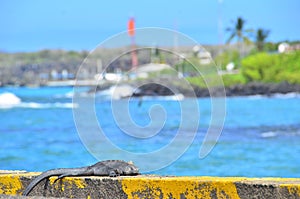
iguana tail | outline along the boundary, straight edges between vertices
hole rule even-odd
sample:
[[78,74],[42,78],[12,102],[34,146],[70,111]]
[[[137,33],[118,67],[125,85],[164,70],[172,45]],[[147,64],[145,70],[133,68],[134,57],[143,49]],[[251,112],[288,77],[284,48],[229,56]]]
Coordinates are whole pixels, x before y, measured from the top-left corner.
[[38,176],[33,180],[30,183],[26,188],[22,194],[23,196],[27,196],[37,184],[43,180],[52,176],[59,176],[63,174],[71,172],[74,169],[52,169],[54,170],[49,170],[45,172],[44,172]]

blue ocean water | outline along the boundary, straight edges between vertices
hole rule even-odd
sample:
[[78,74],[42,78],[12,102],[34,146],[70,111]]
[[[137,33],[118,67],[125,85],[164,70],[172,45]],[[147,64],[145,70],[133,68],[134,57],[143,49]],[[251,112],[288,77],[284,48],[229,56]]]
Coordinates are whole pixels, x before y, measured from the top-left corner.
[[[235,97],[226,98],[226,113],[225,124],[220,138],[211,153],[203,159],[199,159],[199,151],[211,118],[211,100],[207,98],[197,98],[200,112],[200,121],[196,136],[191,145],[182,155],[167,167],[150,172],[154,174],[184,176],[182,175],[211,176],[284,177],[300,177],[300,114],[300,96],[292,93],[287,95]],[[6,87],[0,89],[0,169],[9,169],[33,171],[42,171],[55,168],[76,167],[89,165],[98,161],[91,149],[87,149],[82,141],[74,120],[73,109],[77,110],[79,105],[72,102],[73,91],[72,87],[58,87],[24,88]],[[163,127],[157,133],[147,138],[134,139],[123,132],[123,128],[134,130],[126,120],[119,120],[117,125],[113,114],[111,102],[101,96],[96,96],[94,103],[95,111],[99,124],[109,140],[117,147],[133,153],[148,153],[159,150],[173,141],[181,124],[181,107],[179,102],[173,99],[166,98],[134,99],[129,101],[123,100],[117,100],[114,105],[121,111],[121,107],[127,106],[132,120],[138,125],[144,128],[143,133],[150,134],[157,127],[155,123],[149,126],[152,119],[148,112],[157,105],[165,109],[152,117],[166,116],[166,118],[159,118],[157,125],[164,119]],[[96,131],[90,120],[83,114],[81,120],[84,124],[84,130],[88,133]],[[156,160],[150,159],[145,159],[143,164],[152,164],[168,157],[171,154],[162,154]],[[107,150],[97,141],[96,137],[92,137],[96,151]],[[182,138],[183,143],[187,139],[191,139],[191,131],[188,124],[184,129],[187,138]],[[195,115],[185,115],[192,126],[194,122]],[[184,99],[181,103],[192,109],[196,107],[189,107],[190,99]],[[84,99],[88,88],[81,88],[80,93]],[[2,103],[7,99],[7,105]],[[109,153],[104,157],[110,157]]]

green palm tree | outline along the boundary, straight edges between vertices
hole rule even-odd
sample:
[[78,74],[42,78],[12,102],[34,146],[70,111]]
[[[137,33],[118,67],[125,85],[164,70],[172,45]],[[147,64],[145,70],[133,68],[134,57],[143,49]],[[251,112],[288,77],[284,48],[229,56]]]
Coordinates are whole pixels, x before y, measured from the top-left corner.
[[[240,55],[240,57],[243,57],[244,52],[243,52],[244,47],[244,43],[249,44],[250,42],[249,38],[246,36],[248,32],[249,33],[253,31],[250,29],[244,29],[246,21],[242,18],[240,17],[239,16],[235,22],[233,20],[234,25],[233,27],[229,27],[225,30],[229,32],[230,32],[230,36],[227,41],[227,45],[228,44],[235,38],[237,39],[237,44],[239,49]],[[238,61],[240,62],[240,60]],[[240,65],[240,63],[238,64]]]
[[264,49],[264,47],[265,41],[268,36],[270,32],[269,30],[265,30],[260,28],[260,29],[257,30],[256,35],[256,46],[258,50],[259,51],[263,51]]
[[232,22],[234,23],[234,27],[232,28],[230,27],[225,30],[231,32],[231,34],[228,40],[227,39],[227,43],[229,43],[236,37],[239,43],[244,42],[246,43],[251,41],[249,39],[246,35],[246,33],[249,33],[253,31],[250,29],[246,29],[245,31],[244,27],[246,22],[243,18],[239,17],[238,17],[236,22]]

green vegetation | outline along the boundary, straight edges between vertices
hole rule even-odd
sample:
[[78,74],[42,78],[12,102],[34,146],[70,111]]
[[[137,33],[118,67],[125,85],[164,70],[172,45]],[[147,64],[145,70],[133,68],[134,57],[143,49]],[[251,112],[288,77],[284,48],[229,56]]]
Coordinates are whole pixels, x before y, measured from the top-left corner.
[[[212,75],[209,75],[193,77],[188,77],[186,78],[192,85],[197,86],[201,88],[204,88],[208,86],[214,86],[218,87],[222,86],[219,81],[220,76],[219,78],[216,74]],[[227,87],[235,85],[242,85],[246,83],[247,82],[245,78],[242,74],[226,74],[222,76],[223,82],[225,87]],[[208,84],[206,84],[207,82],[204,81],[209,81]]]
[[[242,59],[241,63],[241,67],[238,73],[228,74],[222,75],[224,86],[227,87],[235,85],[241,85],[252,82],[271,83],[276,83],[287,82],[291,84],[300,84],[300,51],[296,51],[286,54],[272,54],[264,52],[252,54]],[[187,80],[192,84],[196,86],[202,87],[206,87],[203,77],[199,76],[195,77],[188,77]],[[209,78],[212,80],[214,79],[213,75],[205,75],[205,79]]]
[[264,52],[251,55],[242,60],[242,64],[241,73],[245,78],[247,82],[254,81],[258,81],[266,83],[277,83],[285,81],[292,84],[300,84],[300,51],[296,51],[286,54],[268,54]]
[[[17,84],[21,85],[31,83],[41,83],[44,77],[41,75],[46,73],[51,81],[51,71],[55,70],[59,72],[64,69],[68,70],[69,74],[76,74],[78,68],[87,54],[87,52],[66,51],[56,50],[44,50],[33,53],[16,53],[12,54],[6,53],[0,53],[0,81],[2,85],[11,84]],[[287,53],[278,54],[278,53],[259,52],[252,50],[248,55],[241,60],[241,67],[233,73],[226,73],[222,75],[223,80],[226,87],[239,84],[246,84],[250,82],[275,83],[286,82],[293,84],[300,84],[300,51],[295,51]],[[204,81],[209,81],[209,85],[218,86],[216,82],[216,68],[210,64],[200,64],[199,59],[191,53],[188,57],[188,62],[185,58],[180,62],[174,65],[174,69],[182,73],[191,84],[202,87],[207,87]],[[239,59],[239,53],[236,47],[229,50],[223,51],[223,53],[215,55],[215,63],[221,63],[220,69],[226,70],[225,66],[230,62],[237,64]],[[91,66],[91,74],[95,74],[94,71],[97,64],[97,60],[101,59],[105,63],[106,54],[111,53],[105,50],[99,52],[99,56],[92,59]],[[130,56],[112,64],[118,66],[126,66],[130,65]],[[265,43],[264,49],[276,49],[279,43]],[[175,75],[173,70],[165,70],[158,73],[162,76]],[[144,57],[140,59],[140,63],[149,63],[149,56],[147,57],[148,52],[144,52]],[[169,64],[173,58],[163,54]],[[159,75],[154,73],[154,76]]]
[[250,29],[245,29],[245,25],[246,21],[243,18],[239,17],[238,17],[236,21],[237,22],[232,22],[234,23],[233,27],[226,28],[228,29],[226,30],[230,32],[230,36],[228,40],[227,39],[227,43],[229,43],[235,38],[237,38],[238,43],[242,44],[240,43],[244,42],[245,43],[250,42],[248,36],[247,38],[246,34],[252,32],[252,30]]
[[237,74],[226,74],[222,76],[225,88],[226,87],[227,87],[235,85],[242,85],[246,83],[247,83],[247,81],[243,74],[239,73]]
[[[250,55],[241,60],[241,65],[240,72],[231,74],[226,74],[222,75],[223,82],[225,87],[237,85],[243,85],[251,82],[272,83],[276,83],[287,82],[291,84],[300,84],[300,51],[287,54],[270,54],[263,52]],[[208,79],[212,82],[217,79],[216,75],[210,75],[191,77],[187,77],[187,80],[192,84],[196,86],[203,87],[207,87],[207,86],[204,80]],[[215,86],[222,86],[220,85],[214,85]],[[213,85],[212,83],[209,85]]]
[[225,68],[228,63],[232,62],[236,67],[239,64],[240,56],[239,52],[236,50],[228,50],[216,56],[214,60],[216,60],[214,61],[220,65],[222,70],[226,70],[226,68]]
[[193,76],[194,74],[198,74],[197,69],[200,69],[201,65],[200,67],[199,59],[197,57],[193,56],[192,56],[187,59],[184,59],[180,62],[175,65],[176,72],[177,71],[182,72],[184,74],[188,74],[189,76]]

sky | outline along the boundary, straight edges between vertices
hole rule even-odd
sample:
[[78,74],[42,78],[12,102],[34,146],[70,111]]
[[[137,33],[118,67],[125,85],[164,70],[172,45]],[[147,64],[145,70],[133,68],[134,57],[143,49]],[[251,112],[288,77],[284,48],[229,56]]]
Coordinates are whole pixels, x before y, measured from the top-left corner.
[[203,45],[225,43],[229,36],[225,28],[234,26],[234,22],[239,16],[246,20],[245,28],[254,29],[263,28],[271,31],[267,41],[277,42],[287,40],[300,40],[300,0],[253,0],[249,1],[237,0],[186,0],[174,1],[153,0],[149,1],[135,0],[120,1],[112,0],[86,0],[82,1],[66,0],[0,0],[0,51],[5,52],[19,52],[24,51],[28,52],[46,49],[85,50],[89,50],[93,49],[101,42],[114,35],[126,30],[128,21],[131,16],[135,16],[135,28],[154,27],[167,28],[181,32],[187,35]]

